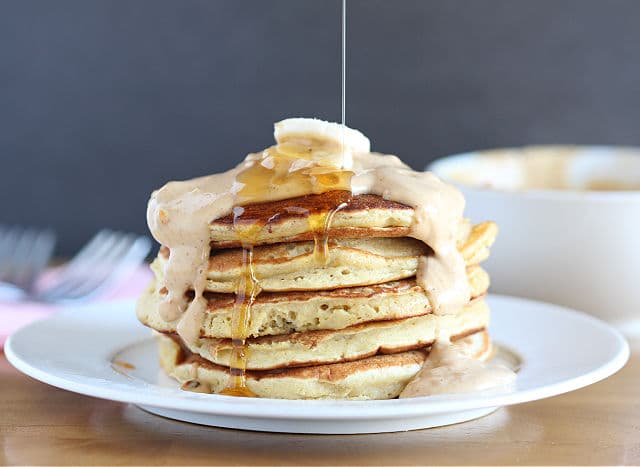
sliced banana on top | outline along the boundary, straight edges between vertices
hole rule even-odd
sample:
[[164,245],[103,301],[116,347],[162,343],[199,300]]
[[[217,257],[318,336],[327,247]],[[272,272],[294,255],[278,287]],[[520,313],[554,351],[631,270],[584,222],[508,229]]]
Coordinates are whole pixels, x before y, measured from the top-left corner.
[[338,168],[348,170],[352,168],[352,153],[370,152],[370,140],[359,131],[342,125],[338,123],[309,118],[290,118],[276,123],[274,133],[275,138],[279,146],[286,151],[286,145],[292,141],[309,139],[328,142],[327,148],[314,151],[312,158],[322,165],[327,163]]

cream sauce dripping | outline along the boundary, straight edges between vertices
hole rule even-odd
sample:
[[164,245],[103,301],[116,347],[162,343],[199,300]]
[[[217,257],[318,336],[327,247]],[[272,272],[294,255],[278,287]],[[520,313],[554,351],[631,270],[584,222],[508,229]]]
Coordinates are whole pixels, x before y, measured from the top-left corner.
[[509,388],[515,383],[516,373],[502,364],[482,361],[473,356],[473,346],[465,343],[451,343],[449,338],[439,338],[432,346],[429,354],[422,368],[414,378],[405,388],[399,397],[406,398],[452,393],[466,393],[495,388]]
[[410,235],[430,246],[435,255],[420,257],[417,279],[418,284],[425,290],[435,313],[440,314],[454,313],[470,300],[470,290],[466,274],[466,265],[457,247],[456,235],[462,227],[465,200],[461,193],[451,185],[447,185],[430,172],[417,172],[412,170],[396,157],[373,154],[355,154],[354,159],[355,175],[352,180],[352,189],[354,193],[370,193],[411,206],[414,210],[414,217]]
[[[161,317],[168,322],[178,322],[177,327],[178,333],[187,342],[194,344],[199,336],[201,322],[206,308],[206,302],[203,297],[210,253],[209,221],[227,215],[233,207],[234,199],[231,189],[239,170],[237,168],[227,172],[181,182],[170,182],[159,190],[153,193],[148,205],[147,219],[150,230],[157,241],[170,249],[169,259],[164,269],[164,283],[159,285],[167,289],[167,294],[159,309]],[[188,304],[185,292],[194,289],[195,298]]]

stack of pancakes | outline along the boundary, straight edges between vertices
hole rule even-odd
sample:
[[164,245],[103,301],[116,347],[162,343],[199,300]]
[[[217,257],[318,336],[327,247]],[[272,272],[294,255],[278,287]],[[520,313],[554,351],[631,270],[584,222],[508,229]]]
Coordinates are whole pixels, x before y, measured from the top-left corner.
[[[317,234],[311,230],[308,217],[326,208],[341,193],[330,192],[280,201],[244,206],[245,213],[264,221],[253,247],[253,271],[261,289],[252,306],[246,341],[246,385],[258,397],[297,399],[386,399],[396,397],[421,368],[435,339],[444,334],[466,344],[478,358],[485,358],[490,352],[488,333],[489,309],[483,300],[490,282],[488,275],[478,264],[487,257],[497,232],[496,224],[488,222],[473,226],[467,221],[461,224],[457,237],[458,248],[466,262],[471,294],[470,302],[455,314],[434,314],[425,292],[415,281],[419,258],[434,253],[424,243],[409,237],[414,213],[411,207],[373,195],[354,195],[344,207],[335,213],[327,234],[329,250],[326,262],[318,262],[315,254]],[[175,324],[162,319],[159,308],[167,290],[155,284],[163,284],[163,272],[170,252],[163,246],[152,266],[156,279],[138,302],[138,318],[160,334],[160,359],[165,371],[192,389],[216,393],[226,388],[230,373],[231,339],[236,287],[243,272],[243,250],[231,215],[210,222],[211,253],[205,295],[208,307],[197,344],[183,342],[176,331]]]

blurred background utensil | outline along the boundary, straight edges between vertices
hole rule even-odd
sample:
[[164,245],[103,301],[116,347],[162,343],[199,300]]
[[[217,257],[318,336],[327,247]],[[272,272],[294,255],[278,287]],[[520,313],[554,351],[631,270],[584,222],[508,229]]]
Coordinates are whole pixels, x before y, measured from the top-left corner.
[[65,302],[87,300],[105,291],[131,274],[143,263],[151,248],[151,242],[147,237],[105,229],[98,232],[72,259],[47,281],[40,280],[44,269],[50,260],[55,242],[55,235],[49,231],[42,232],[14,227],[0,231],[0,281],[9,286],[3,288],[13,293],[14,299],[18,290],[22,298],[46,302]]
[[15,297],[33,293],[36,281],[48,264],[53,253],[56,241],[56,236],[54,232],[48,229],[43,230],[31,228],[25,228],[18,226],[0,226],[0,287],[2,296],[10,295]]

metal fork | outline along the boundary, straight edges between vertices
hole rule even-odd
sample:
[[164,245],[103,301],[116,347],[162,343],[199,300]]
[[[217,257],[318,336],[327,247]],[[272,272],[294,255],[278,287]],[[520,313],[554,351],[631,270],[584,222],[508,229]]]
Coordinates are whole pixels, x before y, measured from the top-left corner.
[[100,230],[49,283],[43,284],[38,279],[51,258],[56,236],[50,231],[38,231],[16,227],[10,228],[0,228],[0,279],[3,295],[11,299],[24,298],[48,302],[60,302],[79,301],[93,297],[132,272],[144,261],[151,248],[151,242],[148,237],[108,230]]
[[0,282],[4,286],[3,291],[13,296],[32,293],[38,278],[48,263],[53,253],[56,240],[55,233],[48,229],[42,230],[30,228],[0,226]]
[[50,284],[36,290],[32,297],[38,300],[51,302],[70,301],[77,301],[90,298],[98,294],[134,271],[145,259],[151,248],[151,242],[148,237],[108,230],[101,230],[79,251]]

